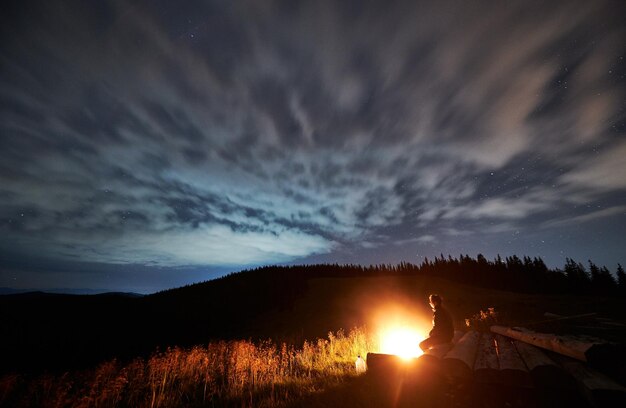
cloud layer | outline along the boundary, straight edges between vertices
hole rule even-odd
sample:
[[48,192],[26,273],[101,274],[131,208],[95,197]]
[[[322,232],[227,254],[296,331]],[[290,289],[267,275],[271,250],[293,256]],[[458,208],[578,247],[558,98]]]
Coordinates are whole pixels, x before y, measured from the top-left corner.
[[[457,250],[461,238],[488,243],[485,253],[517,249],[496,246],[497,236],[543,230],[552,237],[570,224],[608,219],[625,225],[626,160],[624,76],[625,33],[616,2],[524,2],[481,4],[458,2],[334,2],[228,1],[172,3],[168,1],[76,3],[15,2],[2,17],[0,100],[0,249],[8,254],[34,251],[52,259],[165,266],[212,265],[250,265],[308,259],[337,259],[379,249],[379,257],[411,258],[417,252]],[[548,257],[558,250],[554,247],[543,249]]]

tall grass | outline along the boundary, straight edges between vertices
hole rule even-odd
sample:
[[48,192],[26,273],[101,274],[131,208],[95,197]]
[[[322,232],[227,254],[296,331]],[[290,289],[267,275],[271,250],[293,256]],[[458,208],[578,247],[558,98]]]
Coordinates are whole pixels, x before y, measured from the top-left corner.
[[316,392],[340,384],[355,373],[354,362],[358,356],[379,348],[373,337],[363,328],[353,328],[347,335],[341,330],[329,333],[328,338],[304,343],[300,349],[286,343],[239,341],[221,341],[186,349],[176,347],[157,353],[146,359],[138,359],[123,365],[114,360],[103,363],[94,369],[54,376],[45,375],[30,379],[19,375],[9,375],[0,379],[0,406],[75,407],[168,407],[193,406],[276,407],[294,403]]

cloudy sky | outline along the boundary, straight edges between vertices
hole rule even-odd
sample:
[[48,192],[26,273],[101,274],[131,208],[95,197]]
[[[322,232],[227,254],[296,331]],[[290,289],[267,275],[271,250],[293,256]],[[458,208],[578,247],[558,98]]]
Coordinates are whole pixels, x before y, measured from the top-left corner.
[[623,1],[223,1],[3,1],[0,22],[0,286],[19,288],[93,288],[147,292],[207,279],[244,268],[275,263],[352,262],[365,264],[404,261],[416,262],[440,254],[541,256],[549,266],[562,266],[566,256],[584,262],[590,259],[613,270],[626,260],[626,27]]

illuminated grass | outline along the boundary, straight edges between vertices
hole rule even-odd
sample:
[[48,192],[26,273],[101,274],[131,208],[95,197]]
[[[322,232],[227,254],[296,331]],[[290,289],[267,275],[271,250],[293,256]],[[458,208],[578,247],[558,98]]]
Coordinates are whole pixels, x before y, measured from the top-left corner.
[[354,362],[357,356],[378,348],[364,328],[354,328],[347,335],[341,330],[329,333],[328,338],[304,343],[300,349],[283,343],[278,345],[270,341],[255,343],[248,341],[220,341],[189,349],[173,348],[155,354],[148,359],[137,359],[123,366],[115,360],[103,363],[92,370],[64,374],[59,376],[44,375],[30,380],[24,377],[13,375],[0,378],[0,406],[81,407],[111,407],[116,406],[145,407],[213,406],[262,407],[284,406],[341,383],[355,374]]

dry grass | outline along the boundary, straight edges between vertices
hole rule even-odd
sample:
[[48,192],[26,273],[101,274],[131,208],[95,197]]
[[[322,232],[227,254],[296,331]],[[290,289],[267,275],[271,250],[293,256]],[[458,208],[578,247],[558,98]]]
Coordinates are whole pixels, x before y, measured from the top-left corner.
[[70,407],[112,407],[117,406],[140,407],[220,406],[253,407],[275,407],[293,404],[319,391],[337,386],[355,374],[354,362],[359,354],[364,355],[369,351],[378,349],[373,339],[364,328],[354,328],[347,335],[341,330],[328,334],[328,338],[304,343],[301,348],[266,341],[258,343],[243,341],[216,342],[188,349],[174,348],[155,354],[148,359],[137,359],[123,366],[114,360],[104,363],[92,370],[69,373],[56,376],[46,375],[31,379],[16,375],[5,376],[0,381],[0,406]]

